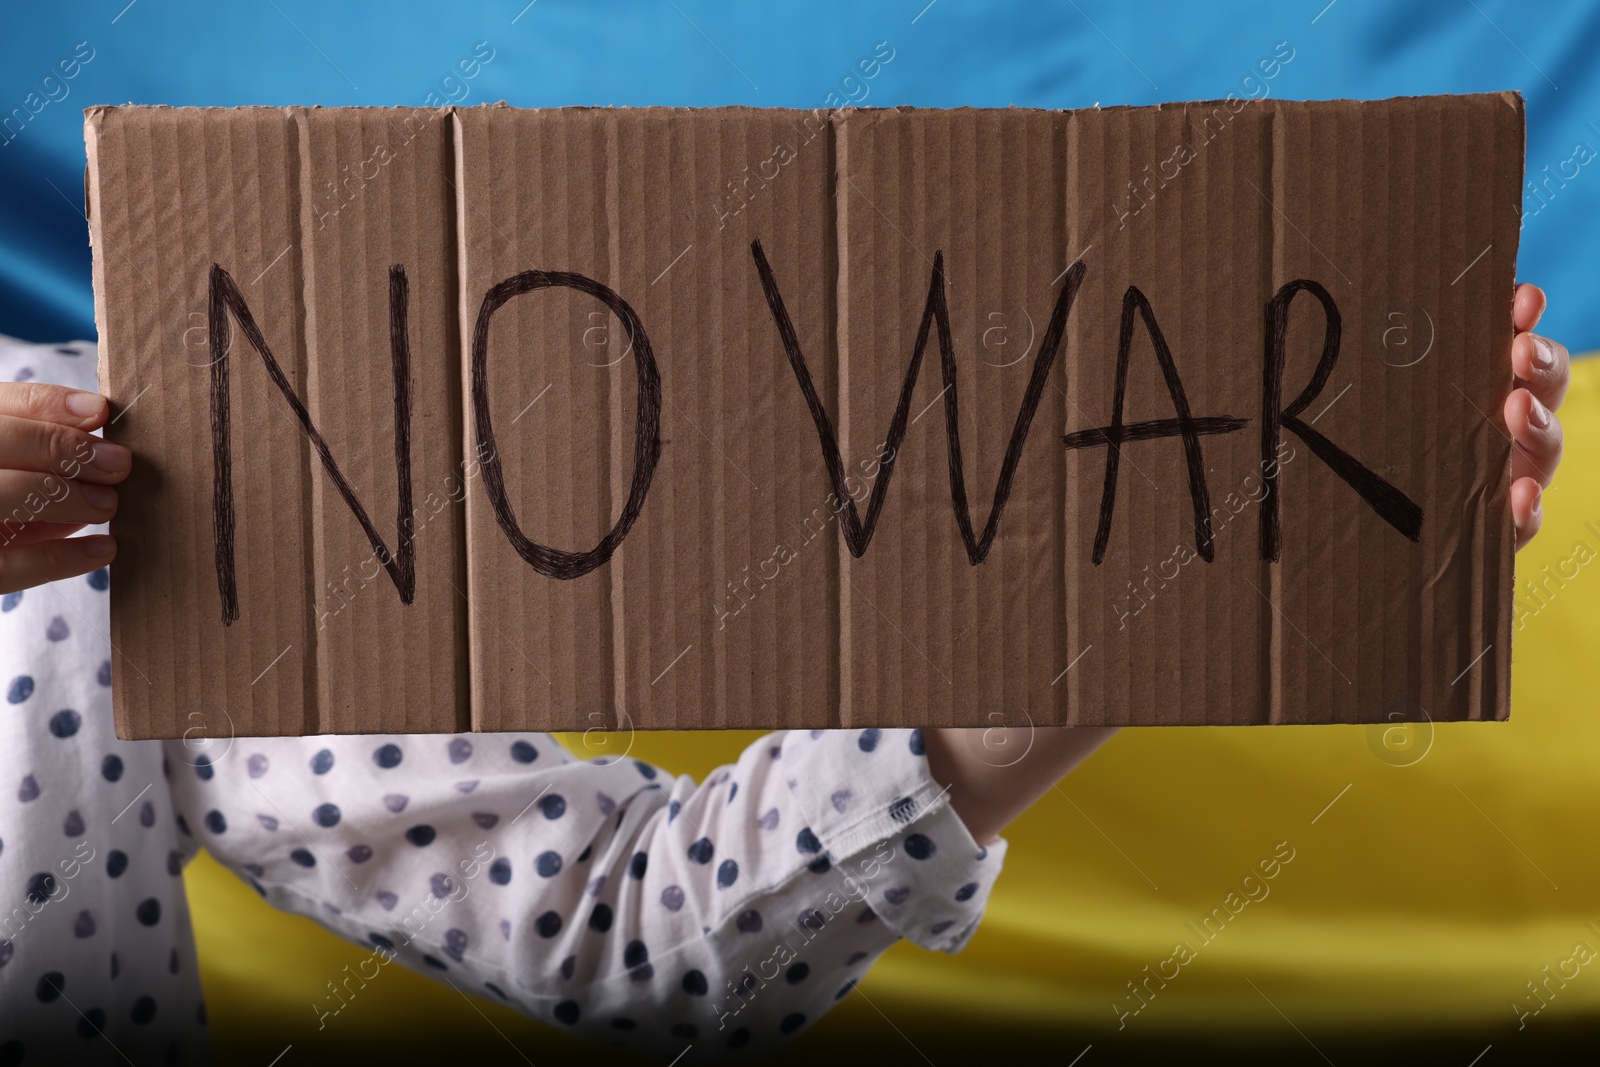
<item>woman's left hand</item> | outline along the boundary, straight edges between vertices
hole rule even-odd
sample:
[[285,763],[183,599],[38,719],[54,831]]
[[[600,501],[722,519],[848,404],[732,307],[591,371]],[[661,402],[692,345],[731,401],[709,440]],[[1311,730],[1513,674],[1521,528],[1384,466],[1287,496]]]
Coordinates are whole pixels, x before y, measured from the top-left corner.
[[1514,441],[1510,498],[1519,551],[1538,531],[1542,522],[1542,490],[1549,486],[1563,454],[1562,426],[1556,414],[1569,385],[1569,355],[1565,346],[1532,332],[1546,307],[1545,293],[1533,284],[1522,283],[1515,292],[1513,314],[1515,334],[1511,352],[1515,384],[1504,405],[1503,416]]

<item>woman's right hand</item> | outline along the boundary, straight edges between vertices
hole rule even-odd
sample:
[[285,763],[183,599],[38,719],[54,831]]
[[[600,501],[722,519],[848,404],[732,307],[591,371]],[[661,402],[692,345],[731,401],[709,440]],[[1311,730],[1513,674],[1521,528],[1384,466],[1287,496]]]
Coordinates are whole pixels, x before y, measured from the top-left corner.
[[130,449],[95,437],[91,432],[106,424],[110,404],[99,395],[45,383],[0,383],[0,593],[8,593],[86,573],[106,565],[116,553],[115,541],[108,535],[69,537],[85,526],[107,522],[117,509],[117,491],[112,487],[126,478],[133,462]]

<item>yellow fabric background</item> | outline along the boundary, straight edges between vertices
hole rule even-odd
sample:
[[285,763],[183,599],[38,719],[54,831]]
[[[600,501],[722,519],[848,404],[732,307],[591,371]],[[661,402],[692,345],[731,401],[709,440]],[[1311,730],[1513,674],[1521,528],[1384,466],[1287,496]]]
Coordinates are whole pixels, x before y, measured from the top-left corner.
[[[1006,832],[1012,848],[981,928],[965,952],[947,957],[898,943],[851,995],[780,1057],[798,1063],[848,1050],[885,1050],[893,1062],[967,1062],[967,1049],[1018,1050],[1024,1042],[1051,1042],[1066,1061],[1093,1045],[1083,1064],[1136,1061],[1118,1053],[1148,1041],[1203,1042],[1248,1037],[1281,1044],[1304,1063],[1355,1035],[1419,1035],[1463,1065],[1493,1042],[1492,1063],[1517,1062],[1553,1035],[1600,1031],[1600,959],[1548,994],[1549,1006],[1519,1029],[1513,1001],[1538,1006],[1526,987],[1568,958],[1579,941],[1600,952],[1600,872],[1590,823],[1600,794],[1600,723],[1593,709],[1600,617],[1600,360],[1578,362],[1563,415],[1568,453],[1557,484],[1545,494],[1546,528],[1518,563],[1518,604],[1532,611],[1516,631],[1512,721],[1502,724],[1452,724],[1383,739],[1381,727],[1175,728],[1125,731]],[[186,873],[218,1062],[266,1062],[288,1046],[283,1065],[342,1062],[353,1044],[382,1056],[447,1046],[453,1062],[596,1062],[595,1047],[399,967],[388,968],[319,1034],[312,1005],[343,966],[366,955],[306,920],[277,913],[204,855]],[[735,757],[756,732],[638,734],[631,753],[696,777]],[[1284,840],[1296,851],[1261,901],[1249,904],[1205,947],[1191,929]],[[1197,948],[1196,956],[1119,1032],[1113,1000],[1136,1006],[1125,985],[1170,955],[1179,939]],[[1533,600],[1527,584],[1583,542],[1589,563]]]

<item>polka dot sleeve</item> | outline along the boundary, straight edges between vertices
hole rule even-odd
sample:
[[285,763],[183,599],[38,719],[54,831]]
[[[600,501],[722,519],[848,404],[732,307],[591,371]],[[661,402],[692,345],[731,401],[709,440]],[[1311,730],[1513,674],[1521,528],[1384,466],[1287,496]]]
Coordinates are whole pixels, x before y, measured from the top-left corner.
[[[111,704],[112,650],[107,636],[109,572],[103,568],[86,575],[0,596],[0,984],[0,1065],[211,1063],[193,936],[183,889],[181,858],[160,743],[121,741],[114,735]],[[32,345],[0,337],[0,382],[52,382],[92,391],[97,387],[93,344]]]
[[[174,799],[200,843],[281,908],[302,913],[371,950],[358,981],[396,962],[598,1040],[687,1061],[759,1054],[779,1047],[849,994],[880,954],[902,936],[930,949],[957,952],[972,935],[1004,857],[1004,841],[982,850],[973,841],[928,772],[918,730],[782,732],[766,736],[699,783],[632,759],[582,762],[546,735],[398,736],[244,739],[217,761],[173,770]],[[317,1010],[324,1027],[336,1026],[343,1002],[335,988]]]
[[863,884],[878,916],[901,936],[927,949],[953,953],[963,949],[975,930],[994,880],[1003,864],[1007,843],[1003,837],[987,848],[979,846],[949,803],[947,790],[931,777],[925,757],[921,729],[866,729],[855,731],[793,731],[783,747],[785,784],[795,795],[820,853],[853,866],[849,873]]

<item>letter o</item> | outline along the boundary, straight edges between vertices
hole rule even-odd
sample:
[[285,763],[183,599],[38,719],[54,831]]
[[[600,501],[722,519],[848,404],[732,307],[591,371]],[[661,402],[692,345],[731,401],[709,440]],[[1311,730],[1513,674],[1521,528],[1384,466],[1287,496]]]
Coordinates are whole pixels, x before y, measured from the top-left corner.
[[[662,399],[660,378],[647,335],[637,314],[619,294],[602,284],[578,273],[534,270],[520,273],[495,285],[486,294],[475,327],[470,362],[471,391],[484,485],[495,519],[519,555],[540,574],[563,580],[579,578],[606,563],[628,534],[643,507],[660,454],[660,418]],[[505,489],[500,452],[496,446],[488,399],[487,362],[490,323],[495,312],[513,297],[553,287],[567,287],[597,298],[611,310],[628,330],[638,381],[633,472],[628,498],[614,525],[590,551],[571,552],[534,542],[520,528]]]

